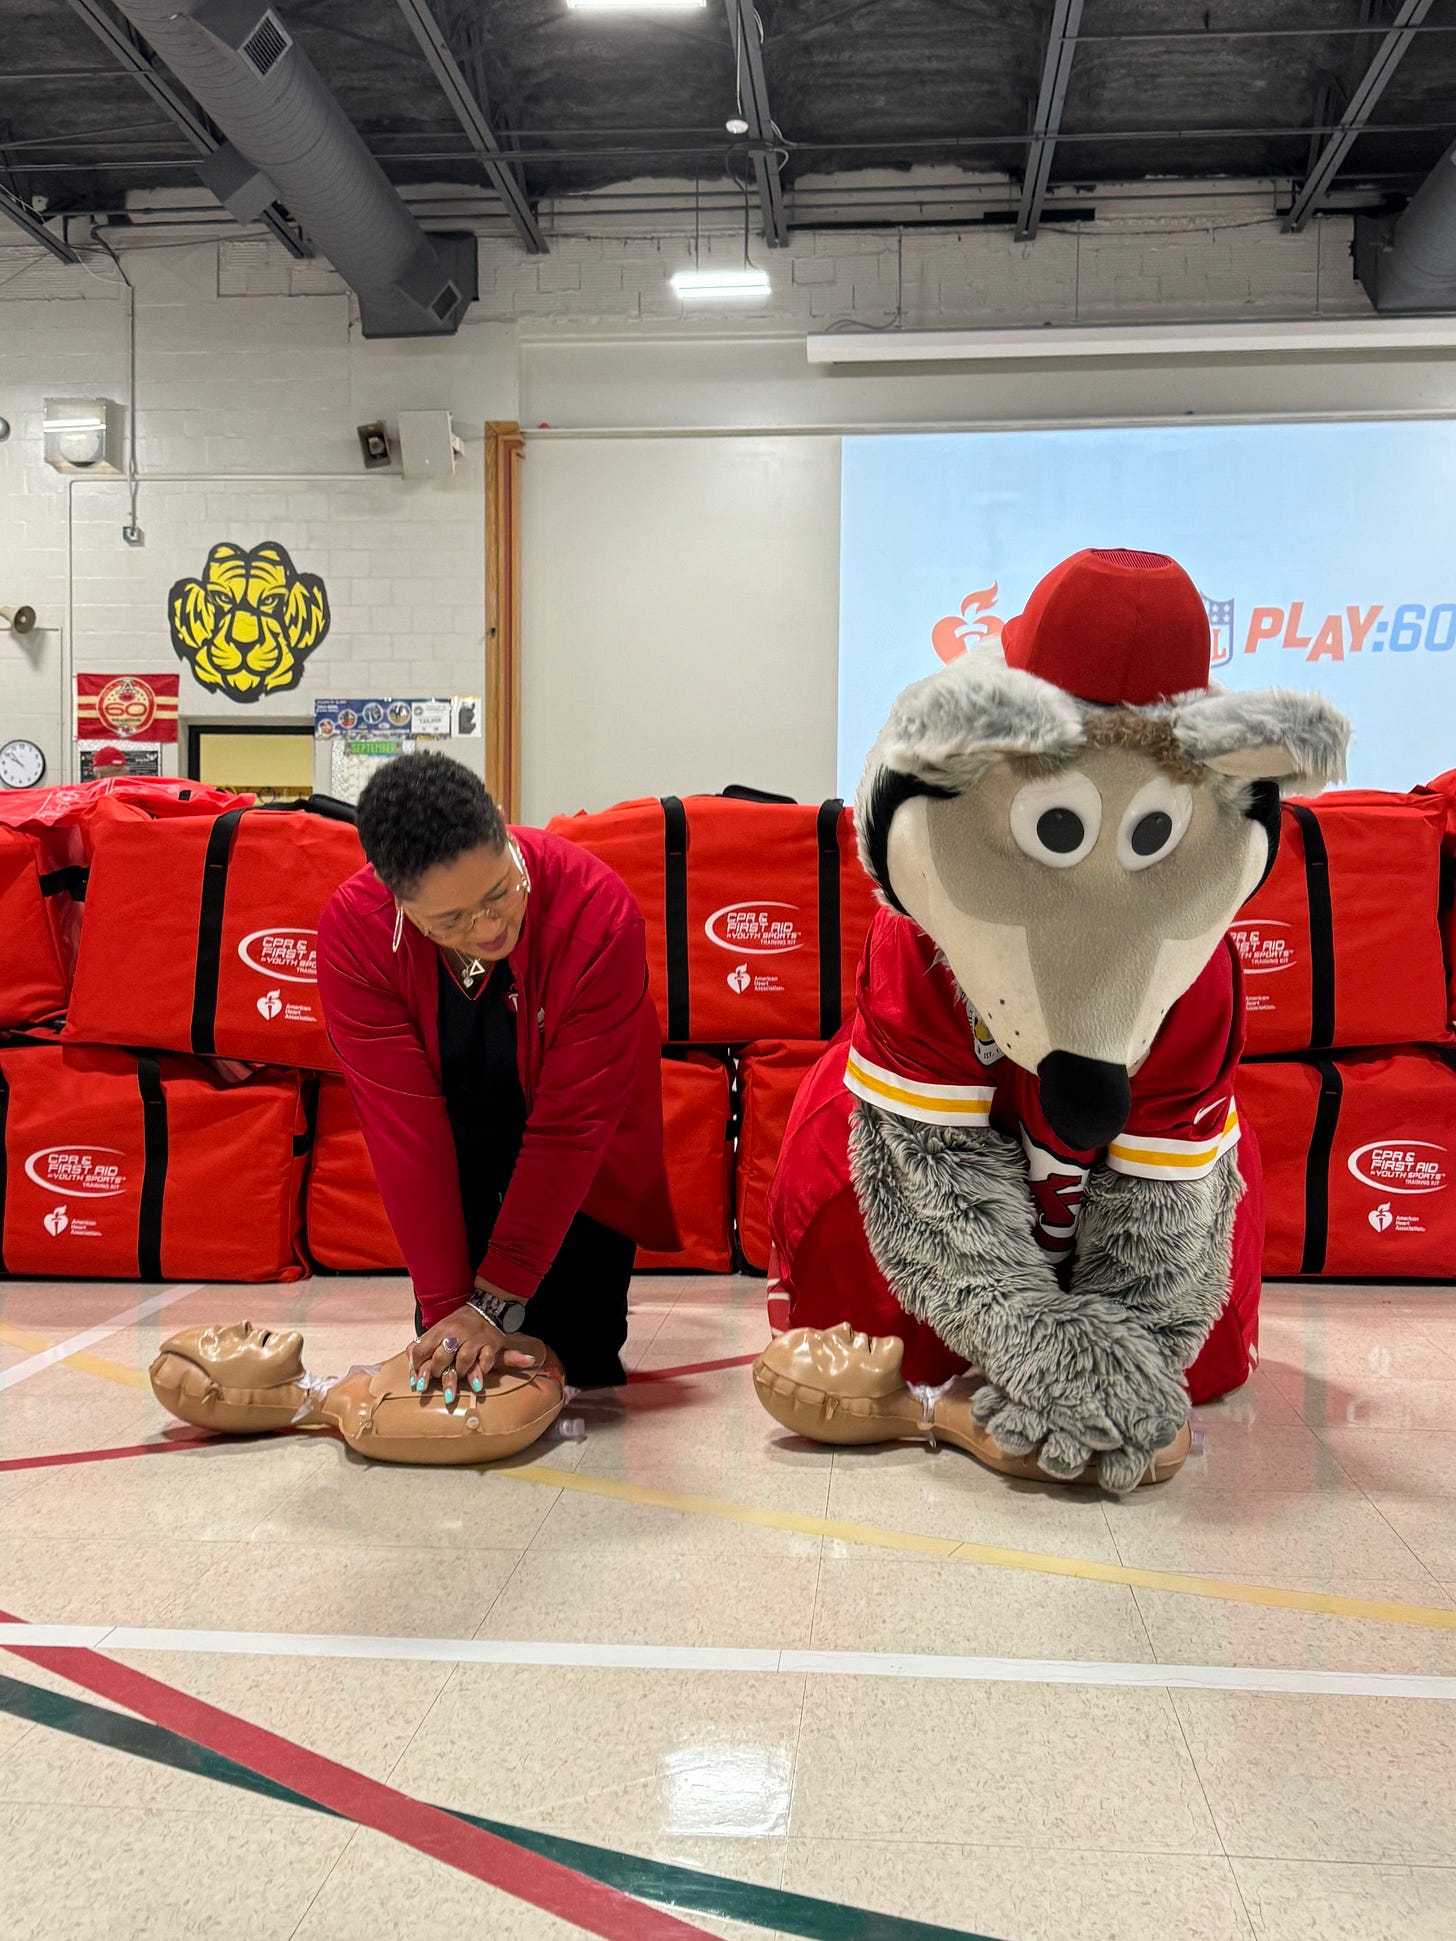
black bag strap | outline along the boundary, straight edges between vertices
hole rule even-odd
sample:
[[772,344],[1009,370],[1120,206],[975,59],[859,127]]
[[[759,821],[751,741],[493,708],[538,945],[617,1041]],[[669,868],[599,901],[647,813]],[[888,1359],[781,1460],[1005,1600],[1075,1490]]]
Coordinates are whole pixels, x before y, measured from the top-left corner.
[[795,798],[783,794],[765,791],[747,785],[728,785],[720,792],[721,798],[765,805],[795,805]]
[[818,862],[818,927],[820,983],[820,1038],[828,1041],[839,1031],[842,1016],[839,825],[844,806],[842,799],[828,799],[820,806],[817,822]]
[[8,1178],[8,1158],[7,1137],[10,1088],[4,1071],[0,1068],[0,1278],[8,1274],[4,1258],[4,1240]]
[[143,1109],[144,1165],[138,1225],[138,1272],[140,1280],[158,1282],[164,1279],[162,1264],[163,1215],[168,1158],[167,1108],[158,1058],[142,1053],[137,1059],[137,1080]]
[[191,1049],[197,1053],[215,1053],[215,1028],[227,883],[235,833],[245,809],[235,809],[218,816],[213,824],[206,849],[198,929],[190,1039]]
[[303,1129],[294,1135],[292,1150],[295,1157],[302,1157],[311,1154],[316,1138],[319,1103],[319,1086],[305,1078],[302,1089],[302,1100],[305,1122]]
[[323,794],[314,793],[306,797],[253,805],[254,811],[260,813],[304,812],[352,825],[357,824],[357,812],[354,805]]
[[1319,1051],[1333,1046],[1336,1018],[1336,975],[1328,853],[1317,814],[1305,805],[1287,804],[1300,829],[1304,848],[1311,955],[1311,1014],[1310,1047]]
[[79,865],[70,865],[42,874],[39,879],[39,885],[42,895],[46,897],[68,893],[75,901],[84,901],[89,877],[89,869]]
[[1300,1274],[1317,1276],[1323,1272],[1328,1247],[1330,1162],[1343,1099],[1343,1082],[1339,1069],[1331,1060],[1313,1061],[1320,1078],[1320,1089],[1306,1162],[1304,1240]]
[[686,808],[680,797],[663,798],[665,861],[664,884],[668,990],[667,1040],[681,1043],[691,1037],[688,925],[687,862],[688,829]]

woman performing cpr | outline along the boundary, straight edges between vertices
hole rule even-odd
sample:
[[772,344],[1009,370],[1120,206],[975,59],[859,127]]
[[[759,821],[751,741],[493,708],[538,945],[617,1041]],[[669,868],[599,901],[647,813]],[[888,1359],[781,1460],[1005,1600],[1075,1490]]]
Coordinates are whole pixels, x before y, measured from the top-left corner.
[[422,1391],[438,1379],[447,1397],[480,1384],[492,1365],[529,1362],[509,1346],[520,1329],[553,1347],[575,1387],[618,1383],[635,1246],[678,1247],[663,1169],[658,1020],[648,991],[643,916],[620,878],[584,850],[536,830],[511,830],[473,773],[438,753],[399,756],[369,782],[358,805],[358,832],[369,864],[335,892],[320,921],[318,979],[328,1027],[416,1295],[414,1381]]

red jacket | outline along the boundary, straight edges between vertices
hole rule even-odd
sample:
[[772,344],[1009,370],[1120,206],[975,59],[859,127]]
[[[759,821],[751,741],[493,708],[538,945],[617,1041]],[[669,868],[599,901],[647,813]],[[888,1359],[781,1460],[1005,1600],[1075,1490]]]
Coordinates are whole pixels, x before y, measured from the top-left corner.
[[437,1021],[439,952],[408,920],[394,952],[395,901],[367,866],[338,889],[319,920],[318,982],[328,1029],[363,1131],[384,1202],[428,1328],[467,1298],[476,1274],[520,1299],[534,1294],[580,1210],[658,1252],[679,1249],[663,1165],[659,1023],[647,986],[644,919],[621,878],[584,849],[539,831],[515,830],[533,885],[522,934],[510,959],[519,995],[518,1065],[528,1113],[524,1143],[484,1261],[469,1260],[453,1138],[442,1089]]

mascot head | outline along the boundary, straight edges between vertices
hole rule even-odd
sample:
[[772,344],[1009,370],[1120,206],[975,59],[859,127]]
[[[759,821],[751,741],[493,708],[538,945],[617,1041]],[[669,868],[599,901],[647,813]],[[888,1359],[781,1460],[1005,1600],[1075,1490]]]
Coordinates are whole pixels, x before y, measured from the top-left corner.
[[1129,1110],[1130,1082],[1171,1006],[1202,972],[1241,905],[1267,875],[1277,849],[1280,796],[1342,778],[1350,724],[1321,696],[1283,690],[1234,695],[1209,686],[1210,638],[1205,604],[1184,569],[1165,555],[1116,549],[1081,551],[1049,574],[1000,637],[902,693],[871,753],[857,804],[861,854],[884,899],[927,931],[1004,1054],[1040,1077],[1042,1106],[1055,1129],[1076,1148],[1101,1148],[1121,1130]]
[[248,551],[226,541],[211,547],[201,579],[184,579],[173,585],[169,597],[169,624],[174,651],[189,664],[197,681],[245,704],[296,687],[303,677],[305,660],[326,635],[331,620],[323,581],[315,574],[297,572],[284,546],[270,540]]

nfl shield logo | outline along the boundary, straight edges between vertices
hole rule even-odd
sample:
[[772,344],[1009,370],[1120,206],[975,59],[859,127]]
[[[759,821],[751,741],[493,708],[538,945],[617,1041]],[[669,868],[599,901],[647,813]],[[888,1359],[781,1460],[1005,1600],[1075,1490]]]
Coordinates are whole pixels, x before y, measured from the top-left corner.
[[1228,663],[1233,657],[1234,603],[1232,599],[1225,601],[1216,601],[1203,596],[1208,616],[1211,635],[1211,665],[1216,667]]

